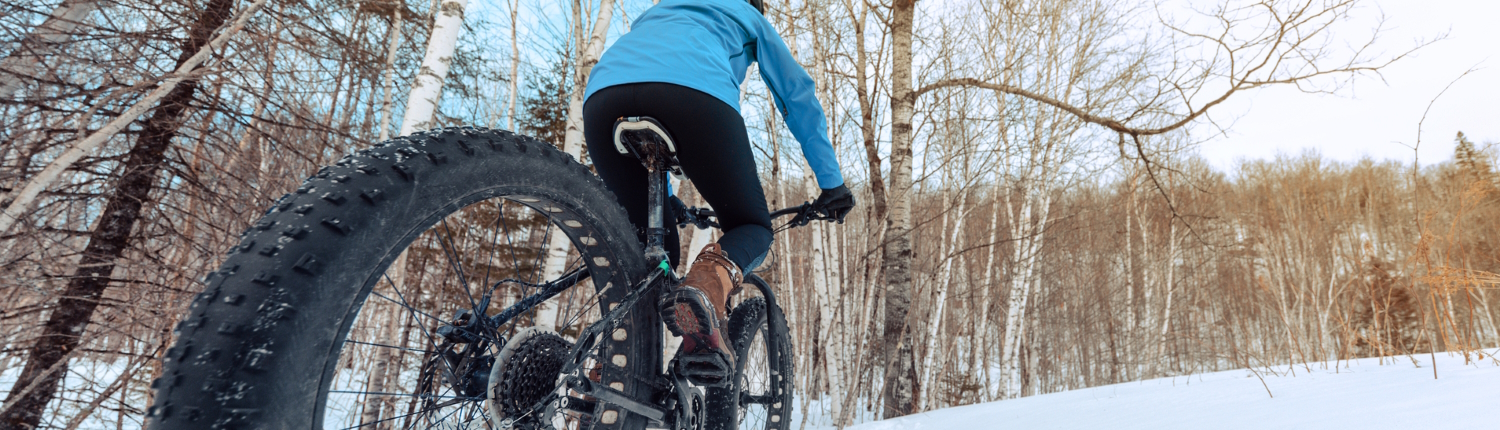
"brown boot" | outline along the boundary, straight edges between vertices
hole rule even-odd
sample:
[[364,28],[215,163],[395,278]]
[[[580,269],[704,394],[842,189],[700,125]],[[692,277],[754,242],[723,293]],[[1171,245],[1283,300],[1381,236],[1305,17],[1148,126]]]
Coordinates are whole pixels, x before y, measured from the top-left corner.
[[662,295],[658,308],[663,320],[672,333],[683,338],[677,359],[680,372],[696,385],[717,385],[727,380],[734,367],[735,354],[724,327],[727,322],[727,299],[737,288],[743,278],[738,266],[729,260],[717,243],[706,245],[697,257],[680,286]]

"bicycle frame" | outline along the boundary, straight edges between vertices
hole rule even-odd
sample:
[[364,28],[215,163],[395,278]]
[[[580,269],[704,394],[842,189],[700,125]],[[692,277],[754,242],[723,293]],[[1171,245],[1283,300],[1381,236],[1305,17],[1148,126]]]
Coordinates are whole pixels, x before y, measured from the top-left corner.
[[[661,377],[661,385],[673,394],[663,405],[653,404],[650,399],[638,399],[607,386],[591,381],[579,371],[596,346],[596,340],[619,322],[638,300],[651,294],[653,289],[662,284],[674,285],[680,281],[672,271],[665,248],[669,174],[679,170],[670,139],[658,128],[645,133],[630,133],[626,136],[617,136],[617,147],[641,160],[649,174],[648,221],[644,255],[655,265],[644,278],[634,284],[622,301],[580,332],[569,354],[569,362],[563,370],[568,388],[582,395],[617,405],[633,413],[646,417],[657,425],[675,428],[693,428],[693,423],[700,423],[704,396],[702,388],[693,386],[671,366]],[[487,327],[497,328],[588,278],[589,272],[580,267],[556,280],[539,286],[538,291],[484,321]],[[773,330],[785,331],[785,319],[780,317],[781,310],[768,283],[753,273],[745,273],[745,281],[755,286],[767,303],[767,311],[779,317],[767,319]],[[562,407],[585,413],[593,412],[590,403],[574,405],[570,395],[563,399],[554,392],[532,407],[533,412],[543,410],[543,416],[554,416],[560,400],[567,400]],[[717,227],[717,222],[706,219],[714,214],[705,209],[691,208],[673,228],[693,224],[700,228]],[[789,225],[805,225],[811,218],[808,204],[798,207],[779,210],[772,216],[799,215]],[[770,348],[771,359],[780,360],[781,348]],[[622,121],[648,121],[633,117]],[[649,130],[644,125],[634,130]]]

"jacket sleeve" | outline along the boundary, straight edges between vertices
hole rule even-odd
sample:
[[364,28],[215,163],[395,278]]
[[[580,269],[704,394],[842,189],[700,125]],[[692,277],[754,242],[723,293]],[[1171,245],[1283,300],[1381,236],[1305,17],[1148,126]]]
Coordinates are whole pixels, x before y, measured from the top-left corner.
[[778,108],[793,135],[800,143],[803,154],[812,169],[820,188],[831,189],[843,184],[844,180],[833,147],[827,137],[828,128],[825,113],[817,98],[813,80],[790,53],[787,47],[771,25],[762,18],[756,42],[756,56],[762,78],[771,89]]

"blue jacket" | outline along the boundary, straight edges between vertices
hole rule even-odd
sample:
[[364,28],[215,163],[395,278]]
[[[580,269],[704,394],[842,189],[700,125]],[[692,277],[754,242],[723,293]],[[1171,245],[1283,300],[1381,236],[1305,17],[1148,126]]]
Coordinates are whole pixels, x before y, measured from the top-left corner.
[[776,104],[814,173],[821,189],[834,188],[844,183],[833,149],[827,138],[827,120],[816,95],[813,80],[797,62],[770,23],[746,0],[663,0],[638,17],[631,30],[605,51],[589,77],[585,99],[601,89],[620,84],[655,82],[677,84],[706,93],[739,110],[740,85],[750,64],[759,61],[761,77],[772,90]]

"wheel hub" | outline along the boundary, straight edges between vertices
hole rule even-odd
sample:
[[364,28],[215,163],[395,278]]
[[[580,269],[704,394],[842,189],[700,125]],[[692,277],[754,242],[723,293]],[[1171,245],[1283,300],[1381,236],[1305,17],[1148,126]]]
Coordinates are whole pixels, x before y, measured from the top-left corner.
[[449,324],[438,327],[435,332],[445,340],[440,346],[446,366],[443,373],[445,382],[458,394],[473,398],[483,398],[495,359],[495,355],[487,354],[490,344],[489,339],[500,339],[498,334],[484,324],[485,318],[475,318],[476,313],[470,310],[460,310]]

